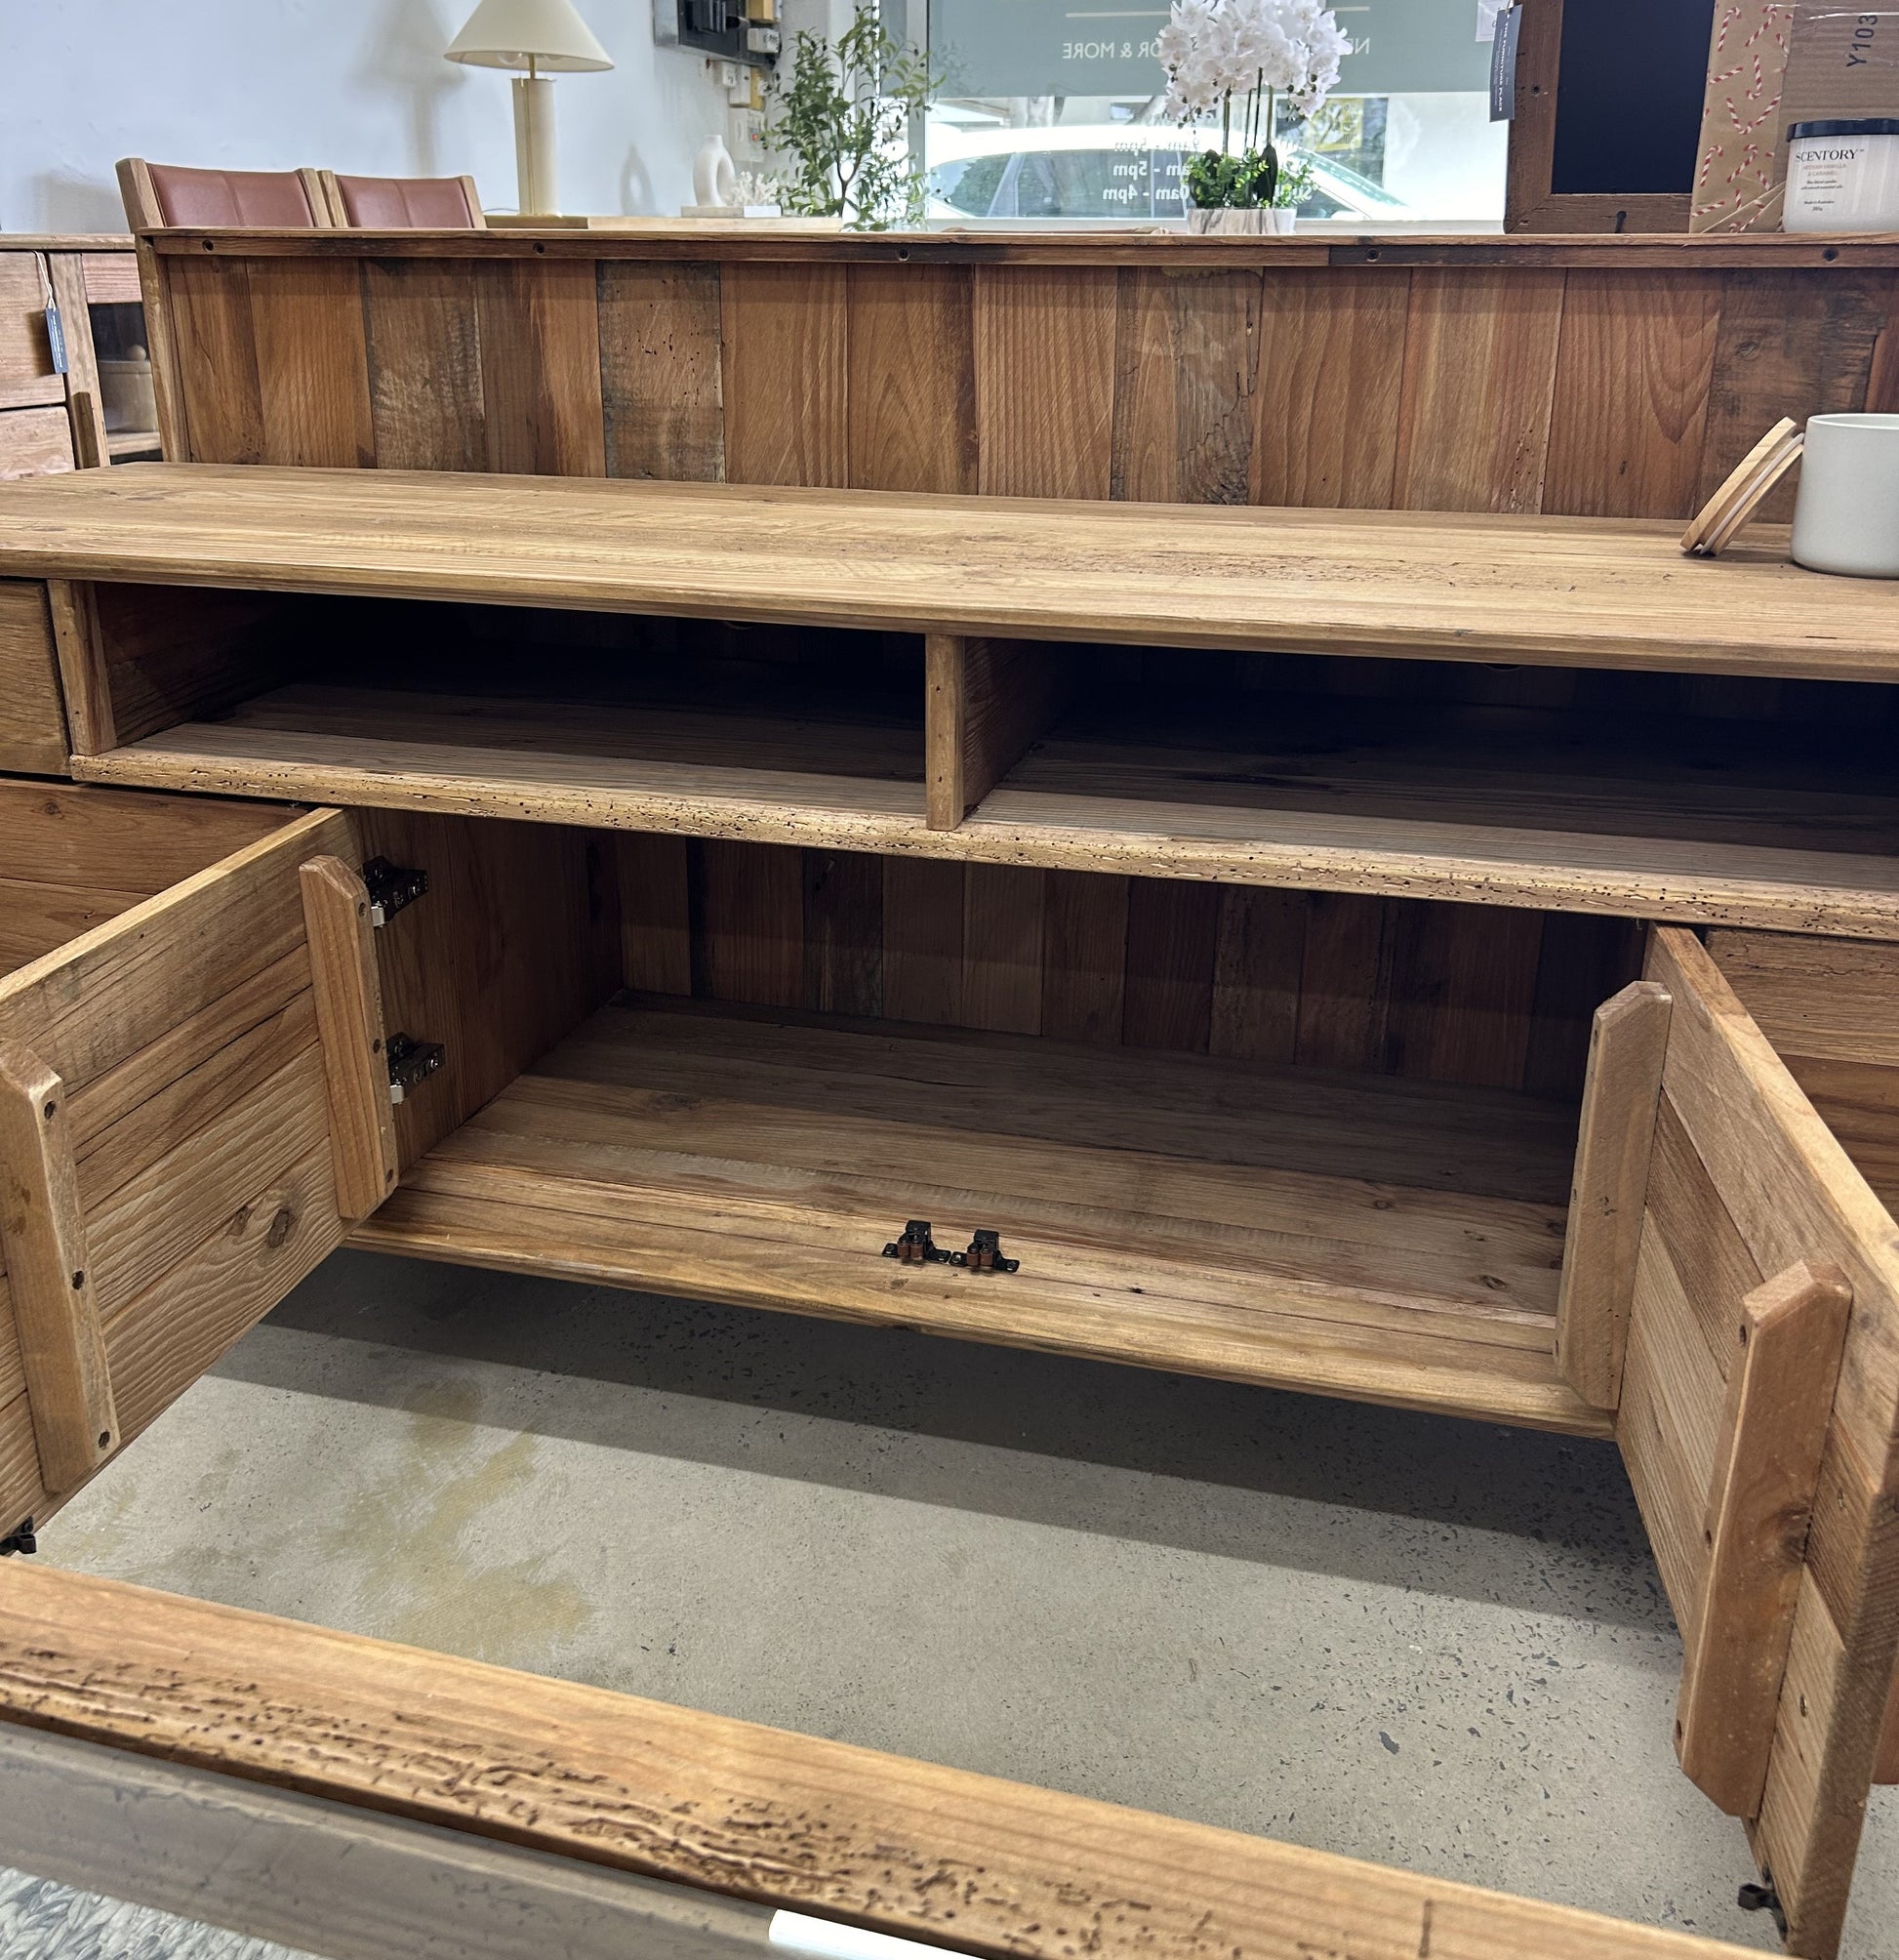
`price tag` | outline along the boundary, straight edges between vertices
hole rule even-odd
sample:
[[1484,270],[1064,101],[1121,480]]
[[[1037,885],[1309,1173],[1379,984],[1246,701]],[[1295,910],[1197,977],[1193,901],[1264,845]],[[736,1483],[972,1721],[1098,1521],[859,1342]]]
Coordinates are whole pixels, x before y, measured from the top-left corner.
[[67,373],[67,353],[61,318],[57,304],[48,304],[44,310],[47,334],[55,373],[62,376]]
[[1493,122],[1514,120],[1515,109],[1515,76],[1518,36],[1522,8],[1513,4],[1497,16],[1492,43],[1489,119]]

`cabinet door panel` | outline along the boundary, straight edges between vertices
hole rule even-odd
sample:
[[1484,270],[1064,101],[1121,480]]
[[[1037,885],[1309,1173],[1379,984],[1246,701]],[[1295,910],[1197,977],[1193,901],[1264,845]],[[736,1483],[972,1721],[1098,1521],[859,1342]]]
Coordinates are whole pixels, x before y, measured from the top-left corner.
[[[1645,975],[1668,989],[1673,1001],[1618,1435],[1691,1656],[1681,1712],[1685,1723],[1728,1722],[1725,1788],[1759,1792],[1728,1806],[1748,1817],[1758,1858],[1772,1876],[1789,1916],[1794,1952],[1826,1955],[1838,1942],[1899,1632],[1899,1229],[1698,940],[1677,927],[1652,933]],[[1729,1673],[1724,1709],[1696,1695],[1694,1660],[1723,1644],[1747,1664]],[[1780,1364],[1750,1367],[1741,1327],[1782,1343]]]
[[[312,948],[301,869],[327,860],[336,879],[352,880],[361,862],[350,819],[331,810],[306,815],[0,980],[0,1532],[49,1510],[151,1420],[339,1243],[346,1224],[339,1209],[336,1164],[347,1144],[360,1163],[363,1138],[338,1136],[338,1082],[383,1041],[373,970],[357,994],[376,1025],[345,1032],[332,1014],[326,1050],[323,991],[340,959],[368,958],[352,933]],[[103,1350],[103,1378],[86,1382],[81,1365]]]

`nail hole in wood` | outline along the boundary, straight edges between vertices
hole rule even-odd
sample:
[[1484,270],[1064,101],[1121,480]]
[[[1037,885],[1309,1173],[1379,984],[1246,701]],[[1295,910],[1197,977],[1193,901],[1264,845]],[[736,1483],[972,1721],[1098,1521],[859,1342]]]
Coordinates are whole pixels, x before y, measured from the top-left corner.
[[71,1277],[71,1286],[75,1290],[83,1288],[86,1277],[84,1270],[74,1271]]
[[58,1100],[49,1100],[44,1106],[43,1113],[45,1121],[52,1122],[56,1115],[58,1108]]
[[1838,248],[1832,246],[1823,249],[1822,256],[1823,261],[1830,263],[1838,260]]
[[209,253],[215,251],[215,242],[209,239],[202,240],[202,249]]
[[102,1450],[108,1448],[111,1442],[111,1436],[109,1431],[101,1431],[98,1438],[98,1448]]
[[534,249],[537,254],[545,254],[546,248],[545,242],[535,242]]

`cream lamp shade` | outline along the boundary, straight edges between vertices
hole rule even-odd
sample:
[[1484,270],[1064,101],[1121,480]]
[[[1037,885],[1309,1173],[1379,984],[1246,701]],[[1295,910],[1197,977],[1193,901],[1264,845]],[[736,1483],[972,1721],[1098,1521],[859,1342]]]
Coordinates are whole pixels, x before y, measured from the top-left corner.
[[612,68],[612,61],[569,0],[483,0],[445,53],[448,60],[469,64],[521,71],[598,71]]
[[614,63],[569,0],[483,0],[445,52],[447,59],[461,63],[518,71],[512,85],[520,213],[525,216],[552,215],[558,211],[552,71],[607,71]]

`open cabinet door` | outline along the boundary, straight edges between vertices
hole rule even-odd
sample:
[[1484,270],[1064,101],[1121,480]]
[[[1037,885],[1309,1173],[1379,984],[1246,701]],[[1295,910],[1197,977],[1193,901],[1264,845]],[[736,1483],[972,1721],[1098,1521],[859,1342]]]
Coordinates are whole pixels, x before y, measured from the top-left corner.
[[1894,1223],[1692,932],[1661,927],[1651,934],[1645,976],[1668,991],[1672,1005],[1630,1317],[1617,1434],[1687,1650],[1676,1736],[1685,1769],[1722,1807],[1747,1819],[1757,1858],[1780,1897],[1793,1952],[1827,1957],[1838,1945],[1899,1640],[1899,1244]]
[[0,1536],[44,1517],[139,1432],[312,1269],[396,1180],[382,1010],[352,823],[337,811],[316,811],[128,911],[0,982]]

